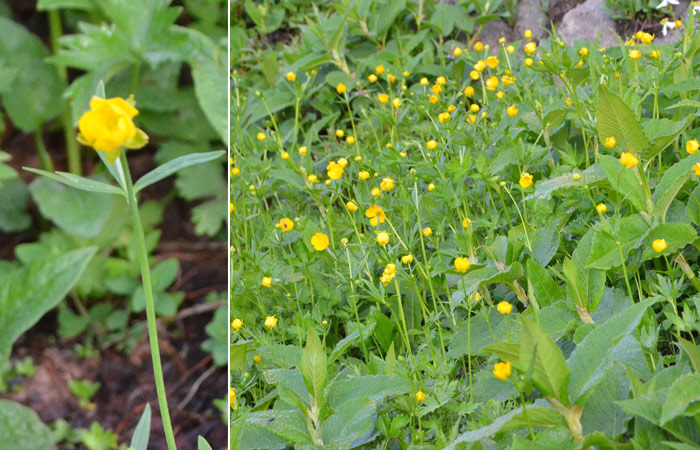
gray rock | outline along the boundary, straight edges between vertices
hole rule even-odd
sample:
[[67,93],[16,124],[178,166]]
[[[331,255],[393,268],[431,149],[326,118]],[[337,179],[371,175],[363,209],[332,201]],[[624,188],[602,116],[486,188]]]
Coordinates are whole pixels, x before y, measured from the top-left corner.
[[495,19],[486,23],[483,28],[476,41],[480,41],[485,45],[490,45],[491,49],[497,49],[499,44],[498,41],[501,37],[505,37],[508,43],[514,39],[518,39],[513,36],[513,31],[505,22],[500,19]]
[[538,40],[547,38],[547,34],[546,30],[549,25],[547,17],[541,10],[542,4],[540,0],[522,0],[518,3],[517,14],[517,19],[514,28],[514,34],[513,39],[522,39],[525,31],[529,29],[532,31],[533,39]]
[[568,11],[563,17],[558,30],[562,38],[568,45],[572,45],[576,40],[586,40],[594,43],[600,37],[599,45],[607,47],[613,46],[619,43],[617,35],[615,31],[615,23],[604,9],[604,0],[586,0],[585,2]]

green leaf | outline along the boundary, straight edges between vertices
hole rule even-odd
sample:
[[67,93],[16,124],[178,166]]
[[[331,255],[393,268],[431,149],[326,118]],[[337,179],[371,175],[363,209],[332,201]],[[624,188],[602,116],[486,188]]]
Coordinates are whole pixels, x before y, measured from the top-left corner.
[[546,331],[533,321],[521,316],[520,320],[522,329],[522,335],[518,364],[519,370],[526,371],[533,364],[532,382],[544,396],[556,398],[567,407],[570,403],[568,392],[569,370],[562,352]]
[[34,180],[30,185],[29,189],[43,216],[49,219],[61,229],[71,234],[83,237],[94,237],[99,235],[110,217],[114,201],[113,197],[65,186],[49,179],[41,177]]
[[[663,255],[671,255],[680,249],[693,242],[698,238],[698,234],[693,226],[685,223],[668,223],[666,224],[660,224],[654,227],[649,233],[646,240],[646,245],[642,257],[642,262]],[[667,244],[667,248],[662,253],[656,253],[652,246],[653,242],[658,239],[664,239]]]
[[129,446],[137,450],[148,450],[148,444],[150,435],[151,417],[151,411],[150,404],[147,403],[135,429]]
[[360,397],[366,397],[378,403],[384,401],[387,397],[404,394],[411,391],[411,385],[408,379],[404,376],[392,375],[369,375],[349,378],[335,382],[330,388],[328,394],[328,407],[334,409],[341,409],[355,398]]
[[321,342],[313,327],[308,328],[306,345],[302,353],[300,368],[309,393],[319,405],[323,402],[324,396],[323,396],[327,378],[327,369],[326,354]]
[[40,175],[68,186],[81,190],[96,193],[116,194],[117,195],[126,196],[124,191],[116,187],[105,182],[95,180],[79,176],[71,173],[61,172],[59,171],[54,173],[34,168],[24,167],[24,170]]
[[672,143],[695,118],[694,116],[690,116],[683,121],[674,121],[667,119],[650,119],[644,122],[644,131],[648,137],[652,142],[651,146],[647,149],[645,149],[644,156],[648,160],[652,159]]
[[198,450],[212,450],[212,448],[205,438],[201,436],[198,436],[198,442],[197,440],[198,446]]
[[598,129],[599,141],[604,142],[607,137],[615,137],[619,149],[639,155],[650,146],[650,145],[642,129],[633,112],[621,98],[614,94],[610,93],[604,85],[600,85],[598,89],[598,100],[596,116]]
[[573,268],[577,274],[578,284],[574,285],[570,282],[567,287],[569,291],[575,288],[580,295],[581,304],[577,306],[585,307],[589,312],[594,312],[603,297],[605,288],[605,272],[595,269],[588,268],[587,265],[593,250],[594,230],[589,230],[579,242],[572,255]]
[[700,152],[689,156],[681,160],[665,171],[661,179],[657,184],[654,193],[654,200],[655,204],[654,211],[654,216],[657,221],[661,222],[665,222],[666,213],[671,203],[685,183],[691,176],[693,172],[692,167],[700,161]]
[[[312,443],[310,435],[303,417],[300,411],[296,410],[266,410],[268,411],[254,412],[249,414],[246,421],[246,425],[252,425],[256,428],[259,427],[299,446]],[[242,434],[244,437],[251,434],[251,440],[255,440],[254,436],[258,433],[244,430]],[[240,449],[258,448],[260,447],[251,447],[242,443]],[[278,447],[261,447],[264,448],[285,448],[277,446]]]
[[217,159],[224,155],[225,151],[211,151],[213,152],[195,153],[182,156],[169,161],[162,165],[154,169],[143,176],[134,184],[134,191],[138,192],[144,188],[153,184],[163,179],[184,168],[210,161]]
[[361,327],[362,329],[357,329],[353,331],[337,343],[328,358],[328,364],[331,364],[335,361],[352,345],[361,338],[367,339],[371,336],[376,326],[376,322]]
[[537,301],[540,306],[546,306],[563,299],[563,294],[548,271],[532,259],[528,259],[526,266],[529,286]]
[[12,232],[24,230],[31,225],[31,218],[27,212],[27,202],[29,198],[29,192],[25,183],[18,179],[5,182],[0,187],[0,230],[7,232]]
[[93,0],[39,0],[37,3],[37,10],[42,11],[49,10],[68,9],[72,9],[90,11],[95,9],[97,5],[95,4]]
[[533,259],[540,265],[544,267],[549,263],[556,253],[558,249],[560,240],[560,234],[557,228],[554,224],[550,224],[536,231],[532,239],[532,247]]
[[619,159],[609,155],[600,155],[600,163],[612,188],[631,203],[637,210],[647,211],[646,201],[642,187],[639,181],[635,175],[635,169],[628,169],[620,163]]
[[23,333],[30,328],[47,312],[56,306],[72,288],[80,278],[96,251],[93,247],[68,252],[62,255],[43,258],[34,262],[29,266],[14,270],[7,274],[0,274],[0,366],[3,366],[9,356],[13,342]]
[[694,406],[688,415],[696,416],[698,406],[694,403],[700,401],[700,374],[685,374],[673,382],[663,404],[660,421],[662,426],[675,418],[686,414],[689,407]]
[[607,178],[600,164],[593,164],[587,169],[580,172],[581,178],[579,181],[574,181],[571,173],[538,182],[536,186],[534,194],[535,198],[547,199],[551,198],[552,194],[562,189],[573,188],[579,188],[585,185],[592,186]]
[[0,440],[3,450],[50,450],[55,449],[54,439],[51,430],[43,423],[35,412],[28,408],[18,403],[7,400],[0,399]]
[[[602,270],[607,270],[621,265],[626,262],[629,252],[635,248],[639,247],[642,243],[649,230],[649,226],[646,222],[638,213],[634,215],[625,217],[620,220],[618,225],[613,227],[613,233],[616,229],[618,234],[614,239],[604,230],[596,230],[592,242],[588,261],[587,268]],[[617,244],[616,238],[620,245]]]
[[694,344],[682,338],[676,337],[677,344],[687,355],[691,363],[694,372],[700,372],[700,349]]
[[372,431],[373,423],[373,416],[376,412],[376,404],[368,398],[363,396],[354,398],[350,401],[344,404],[342,408],[335,409],[333,414],[324,421],[323,426],[323,442],[325,448],[337,448],[348,449],[358,447],[357,441]]
[[572,353],[568,361],[568,365],[571,372],[571,377],[569,383],[569,391],[573,402],[580,405],[585,402],[586,396],[602,379],[606,368],[615,360],[620,360],[619,356],[614,354],[614,344],[622,337],[634,331],[648,307],[654,303],[655,299],[648,299],[633,305],[618,313],[588,333]]
[[599,432],[614,438],[626,431],[626,424],[630,417],[613,401],[628,399],[631,387],[631,383],[624,366],[617,364],[608,368],[600,382],[593,390],[586,403],[580,420],[583,427],[583,434],[587,435],[593,432]]

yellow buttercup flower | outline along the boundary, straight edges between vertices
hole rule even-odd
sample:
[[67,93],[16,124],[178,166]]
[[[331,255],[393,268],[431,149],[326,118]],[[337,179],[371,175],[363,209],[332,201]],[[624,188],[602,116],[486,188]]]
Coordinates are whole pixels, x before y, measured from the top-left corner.
[[526,29],[524,33],[524,38],[527,39],[531,39],[533,35],[531,30],[530,29]]
[[439,122],[442,123],[446,123],[450,121],[451,116],[449,112],[443,112],[438,115]]
[[379,224],[384,223],[386,218],[386,214],[380,206],[376,205],[371,205],[365,212],[365,216],[370,219],[371,226],[376,226]]
[[479,80],[480,76],[480,73],[476,70],[472,70],[470,73],[470,78],[475,81]]
[[450,104],[447,109],[448,114],[449,113],[452,113],[456,108],[456,106],[452,104]]
[[307,178],[307,179],[310,183],[314,183],[318,181],[318,177],[314,174],[310,174]]
[[603,214],[607,212],[607,206],[603,203],[599,203],[596,207],[597,212],[602,215]]
[[486,66],[486,65],[485,61],[481,60],[479,60],[474,66],[474,70],[481,72],[485,70]]
[[508,116],[513,117],[517,116],[519,110],[517,109],[515,105],[510,105],[507,109],[506,111],[508,115]]
[[443,93],[443,88],[442,86],[438,84],[434,84],[431,88],[431,91],[436,95],[441,93],[442,91]]
[[578,52],[580,56],[584,57],[589,55],[589,51],[587,47],[582,47]]
[[363,170],[358,173],[358,178],[361,180],[367,180],[370,176],[369,172]]
[[616,138],[612,136],[605,138],[605,147],[607,148],[611,148],[615,147],[616,143]]
[[467,257],[459,257],[454,260],[455,271],[462,273],[466,273],[468,269],[469,269],[471,265]]
[[489,56],[485,61],[486,65],[490,68],[492,69],[496,68],[499,64],[500,61],[499,60],[496,56]]
[[148,136],[134,125],[133,118],[140,112],[129,101],[119,97],[107,99],[93,97],[90,101],[90,110],[84,113],[78,123],[79,133],[78,142],[91,147],[106,154],[108,160],[111,164],[119,157],[122,147],[133,149],[141,148],[147,144]]
[[349,201],[346,203],[346,207],[350,212],[354,212],[358,210],[358,206],[355,202],[351,201]]
[[[340,166],[344,168],[348,165],[348,161],[346,158],[342,157],[338,159],[337,162]],[[354,143],[354,139],[353,137],[353,141]]]
[[473,87],[471,86],[467,86],[463,91],[465,96],[470,97],[474,95],[475,91]]
[[697,153],[699,148],[700,148],[700,144],[697,139],[693,139],[686,142],[686,149],[687,153],[692,154],[693,154]]
[[343,138],[345,134],[344,130],[340,129],[337,129],[336,132],[336,137],[339,138]]
[[462,224],[463,228],[468,228],[472,223],[471,219],[467,218],[465,218],[462,220]]
[[696,163],[693,167],[692,165],[692,169],[694,173],[694,176],[699,177],[700,177],[700,163]]
[[503,315],[507,315],[511,314],[513,307],[510,303],[506,301],[501,301],[503,302],[498,303],[497,308],[498,312],[502,314]]
[[238,331],[242,328],[243,324],[243,321],[239,318],[235,318],[231,323],[232,328],[236,331]]
[[667,242],[663,239],[657,239],[653,241],[652,246],[655,252],[658,253],[662,253],[667,247]]
[[270,287],[272,283],[272,281],[271,277],[267,277],[267,276],[262,278],[261,285],[265,287]]
[[537,48],[537,46],[535,42],[529,42],[529,43],[525,45],[524,49],[525,53],[529,54],[533,54],[536,52]]
[[660,57],[661,53],[661,51],[657,49],[653,50],[652,51],[650,54],[650,58],[651,57],[655,59],[657,59]]
[[413,255],[410,254],[402,256],[401,260],[403,264],[408,264],[412,263],[414,259]]
[[375,74],[371,74],[367,77],[371,84],[372,83],[376,82],[378,79],[378,78]]
[[381,196],[381,192],[382,192],[380,188],[379,188],[376,187],[371,190],[371,194],[373,197],[377,197]]
[[428,237],[432,235],[432,229],[429,227],[427,227],[423,229],[423,235],[426,237]]
[[577,172],[572,175],[572,179],[575,181],[579,181],[581,178],[581,177],[580,173]]
[[499,362],[494,365],[493,373],[495,377],[505,382],[511,375],[511,362]]
[[287,80],[291,82],[294,82],[296,79],[296,75],[295,73],[290,71],[286,75]]
[[429,82],[428,78],[424,77],[419,80],[420,85],[426,86],[430,83]]
[[482,51],[484,48],[484,46],[482,42],[481,41],[477,41],[474,46],[473,45],[474,50],[478,51]]
[[380,183],[380,186],[381,190],[386,191],[392,190],[395,186],[395,182],[394,179],[388,177],[384,177]]
[[427,398],[426,394],[419,390],[415,395],[417,402],[422,403]]
[[279,228],[284,232],[292,230],[294,227],[294,223],[291,219],[287,218],[282,218],[279,223]]
[[272,329],[276,327],[278,323],[278,319],[276,317],[272,316],[267,316],[265,320],[264,324],[267,328]]
[[253,359],[255,363],[259,363],[261,361],[261,357],[259,355],[255,355]]
[[388,233],[384,231],[377,233],[377,237],[376,239],[377,243],[381,245],[381,246],[385,246],[389,243],[390,237]]
[[230,390],[229,399],[231,404],[234,404],[236,401],[236,389],[231,387]]
[[445,85],[447,81],[445,77],[443,76],[439,76],[436,80],[436,84],[441,86]]
[[306,156],[308,150],[306,146],[302,146],[298,148],[298,150],[299,154],[303,157],[304,156]]
[[459,47],[455,47],[452,53],[455,57],[459,57],[463,52],[463,50]]
[[638,163],[639,162],[637,158],[631,153],[627,152],[623,152],[620,158],[620,163],[627,168],[631,168],[635,167]]
[[427,187],[427,190],[430,192],[434,191],[436,186],[435,185],[434,183],[430,183]]
[[534,63],[533,59],[528,57],[529,58],[525,58],[524,63],[526,66],[530,66]]
[[347,136],[345,141],[346,141],[347,144],[354,144],[355,142],[355,138],[352,136]]
[[328,163],[326,168],[328,177],[333,180],[341,179],[344,172],[343,165],[338,164],[335,160]]
[[402,103],[400,99],[398,98],[394,98],[392,101],[392,106],[393,104],[394,108],[398,108],[400,107]]
[[642,57],[641,51],[640,51],[636,49],[632,49],[630,50],[629,51],[629,56],[632,60],[636,60]]
[[382,74],[385,70],[385,67],[383,65],[380,65],[376,66],[375,70],[378,74]]
[[486,88],[489,90],[495,90],[498,88],[499,82],[498,78],[496,76],[492,76],[486,80]]
[[383,104],[384,104],[388,103],[389,99],[389,95],[383,93],[378,96],[378,101]]
[[512,45],[508,45],[506,48],[506,51],[510,54],[514,53],[515,49],[516,48]]
[[338,83],[336,90],[338,93],[339,94],[343,95],[342,94],[346,93],[347,87],[342,83]]
[[519,182],[520,186],[524,189],[528,188],[529,187],[533,184],[533,176],[527,172],[524,172],[521,176]]
[[434,104],[438,102],[438,97],[435,95],[431,95],[429,98],[429,102],[432,104]]
[[437,146],[437,142],[434,140],[430,140],[426,143],[426,147],[430,150],[434,150]]
[[322,251],[326,249],[329,245],[329,239],[326,233],[318,232],[312,236],[311,241],[312,245],[316,251]]

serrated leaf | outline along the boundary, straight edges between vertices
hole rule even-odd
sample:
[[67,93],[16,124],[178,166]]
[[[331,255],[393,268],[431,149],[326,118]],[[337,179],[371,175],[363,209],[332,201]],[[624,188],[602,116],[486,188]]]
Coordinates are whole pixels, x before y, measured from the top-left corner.
[[580,172],[581,178],[579,181],[574,181],[571,173],[550,179],[541,181],[537,183],[534,194],[535,198],[547,199],[551,198],[552,194],[561,189],[574,188],[578,188],[586,184],[591,186],[605,179],[605,173],[600,164],[593,164],[587,169]]
[[[698,235],[694,227],[691,225],[683,223],[668,223],[666,224],[660,224],[651,229],[646,240],[646,245],[642,257],[642,262],[662,255],[671,255],[680,249],[691,243],[697,239]],[[653,248],[653,242],[658,239],[664,239],[667,244],[667,248],[662,253],[657,253]]]
[[604,85],[600,85],[598,89],[598,99],[596,117],[598,129],[599,141],[604,142],[607,137],[615,137],[618,147],[624,151],[640,154],[649,147],[649,143],[642,129],[633,112],[630,108],[621,98],[616,95],[611,93]]
[[654,193],[654,200],[655,204],[654,211],[654,216],[657,221],[664,222],[667,211],[671,203],[685,183],[691,176],[693,172],[692,167],[700,161],[700,153],[695,153],[683,159],[675,164],[665,171],[661,179],[657,184]]
[[307,341],[303,351],[300,366],[303,377],[309,392],[315,401],[321,404],[324,398],[324,392],[327,376],[327,370],[326,353],[320,340],[313,327],[309,327],[307,334]]
[[[694,403],[700,401],[700,374],[688,374],[682,376],[673,382],[670,388],[663,404],[660,420],[662,426],[675,418],[685,414],[685,411]],[[697,413],[693,410],[692,414],[693,416]]]
[[[638,213],[621,219],[619,224],[614,228],[619,234],[615,237],[608,235],[606,231],[600,230],[595,231],[586,268],[602,270],[607,270],[624,264],[630,251],[640,246],[649,230],[649,226],[646,222]],[[619,248],[616,241],[619,241]]]

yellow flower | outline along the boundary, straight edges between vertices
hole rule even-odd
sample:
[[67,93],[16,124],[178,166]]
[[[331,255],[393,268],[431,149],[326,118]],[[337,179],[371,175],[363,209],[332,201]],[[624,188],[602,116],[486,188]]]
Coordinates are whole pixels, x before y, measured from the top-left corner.
[[378,232],[376,240],[379,245],[384,246],[385,246],[389,243],[390,237],[388,233],[384,231],[383,231],[379,233]]
[[656,49],[657,50],[652,50],[651,54],[650,52],[650,57],[655,58],[653,59],[657,59],[659,58],[661,53],[660,50]]
[[589,51],[587,47],[583,47],[578,51],[579,55],[584,57],[589,55]]
[[435,95],[439,94],[443,91],[443,87],[442,86],[438,84],[434,84],[431,88],[431,90]]
[[514,53],[515,49],[513,45],[509,45],[506,47],[506,51],[510,54]]
[[414,259],[413,256],[414,255],[409,254],[407,255],[402,256],[401,260],[403,264],[408,264],[412,263]]
[[629,51],[629,56],[632,60],[636,60],[642,57],[641,51],[640,51],[636,49],[632,49],[630,50]]
[[395,183],[394,179],[388,177],[384,177],[380,183],[380,187],[383,191],[387,191],[391,190],[395,187]]
[[307,179],[310,183],[314,183],[318,181],[318,177],[314,174],[310,174],[307,178]]
[[503,75],[501,78],[502,83],[507,86],[514,84],[516,79],[515,78],[515,77],[508,75]]
[[437,146],[437,142],[434,140],[430,140],[426,143],[426,147],[430,150],[434,150]]
[[426,86],[430,83],[429,82],[428,78],[424,77],[420,79],[419,83],[424,86]]
[[660,253],[667,249],[667,242],[663,239],[657,239],[653,241],[652,246],[655,251],[655,252]]
[[423,229],[423,235],[426,237],[428,237],[432,235],[432,229],[429,227],[427,227]]
[[339,138],[343,138],[345,134],[343,129],[337,129],[336,132],[336,137]]
[[580,173],[577,172],[573,174],[572,177],[574,181],[578,181],[582,178],[581,177]]
[[470,78],[475,81],[479,80],[480,76],[479,72],[476,70],[472,70],[470,73]]
[[379,103],[386,104],[389,100],[389,96],[386,94],[383,93],[378,96]]
[[510,105],[507,109],[506,111],[509,116],[511,117],[515,117],[518,113],[519,110],[517,109],[515,105]]
[[235,210],[235,205],[232,203],[230,203],[230,213],[234,212]]
[[263,277],[261,281],[261,285],[265,287],[270,287],[272,283],[272,281],[271,277],[266,277]]
[[301,156],[306,156],[308,150],[306,146],[301,146],[303,147],[299,147],[298,151]]
[[615,147],[616,143],[616,138],[612,136],[605,138],[605,147],[607,148],[611,148]]
[[465,218],[462,220],[462,224],[463,228],[468,228],[472,223],[471,219],[467,218]]
[[459,257],[454,260],[455,271],[462,273],[466,273],[468,269],[469,269],[471,265],[467,257]]
[[451,116],[449,112],[443,112],[438,115],[439,122],[442,123],[446,123],[450,121]]
[[441,76],[436,79],[436,84],[441,86],[446,84],[446,78],[443,76]]
[[502,314],[503,315],[507,315],[511,314],[513,307],[510,303],[506,301],[503,301],[498,303],[497,308],[498,312]]
[[639,162],[637,158],[631,153],[627,152],[623,152],[620,158],[620,163],[627,168],[631,168],[635,167],[638,163]]
[[371,84],[372,83],[376,82],[378,78],[375,74],[371,74],[367,77]]
[[573,105],[572,101],[570,97],[567,97],[566,99],[566,103],[568,106],[572,106]]
[[498,78],[495,76],[491,76],[493,77],[488,78],[486,82],[486,87],[487,89],[492,91],[498,88],[499,82]]
[[524,38],[527,39],[531,39],[532,37],[532,31],[530,29],[526,29],[524,33]]
[[279,223],[279,225],[280,229],[284,232],[292,230],[294,227],[294,223],[291,219],[287,218],[282,218]]
[[354,144],[355,140],[356,139],[352,136],[347,136],[345,141],[346,141],[347,144]]
[[385,70],[385,67],[383,65],[380,65],[376,66],[375,70],[378,74],[382,74]]
[[242,328],[243,324],[243,321],[239,318],[235,318],[231,323],[232,328],[236,331],[238,331]]
[[474,95],[475,91],[473,87],[471,86],[467,86],[463,91],[465,96],[470,97]]
[[484,48],[484,46],[482,42],[481,41],[477,41],[474,46],[473,45],[474,50],[478,51],[482,51]]
[[134,125],[133,118],[140,112],[127,101],[122,98],[115,98],[105,99],[93,96],[90,102],[90,110],[84,113],[78,122],[79,134],[78,139],[81,144],[93,147],[94,149],[105,153],[109,162],[113,162],[119,157],[122,147],[133,149],[141,148],[147,144],[148,136]]
[[499,64],[500,61],[499,60],[496,56],[488,56],[485,62],[487,64],[486,65],[492,69],[496,68]]
[[643,32],[640,39],[643,44],[649,44],[653,41],[655,36],[649,33]]
[[365,217],[370,218],[370,222],[372,226],[377,226],[377,225],[385,222],[386,214],[380,206],[376,205],[372,205],[365,211]]
[[422,403],[426,398],[427,397],[426,394],[419,390],[415,395],[417,402]]
[[288,81],[293,82],[296,80],[296,75],[295,73],[290,71],[291,72],[287,72],[286,77]]
[[410,72],[409,71],[405,71],[402,73],[404,77],[408,77],[410,76]]
[[367,171],[360,171],[358,174],[358,178],[361,180],[367,180],[370,176],[369,172]]
[[603,214],[607,212],[607,206],[603,203],[599,203],[596,207],[597,212],[602,215]]
[[316,251],[322,251],[326,249],[329,245],[329,239],[326,233],[318,232],[312,236],[311,241],[312,245]]
[[687,153],[692,154],[693,154],[697,153],[699,148],[700,148],[700,145],[697,139],[693,139],[686,142],[686,149]]
[[527,172],[524,172],[521,176],[519,182],[520,186],[524,189],[525,189],[529,187],[534,183],[532,182],[533,178],[532,175]]
[[330,179],[336,180],[342,178],[343,172],[344,174],[344,169],[341,165],[334,161],[328,163],[326,170],[327,170],[327,174]]
[[229,398],[231,404],[234,404],[236,401],[236,389],[231,387],[230,389],[230,393]]
[[261,357],[259,355],[255,355],[253,359],[255,363],[259,363],[261,361]]
[[429,101],[432,105],[433,104],[437,103],[438,99],[438,97],[436,95],[432,95],[429,97]]
[[462,54],[463,50],[459,47],[455,47],[452,53],[455,57],[459,57]]
[[504,44],[506,42],[506,38],[504,37],[500,37],[498,41],[499,44]]
[[342,83],[338,83],[337,87],[336,88],[337,92],[342,95],[342,94],[346,93],[347,87]]
[[431,183],[427,186],[427,190],[431,192],[434,191],[435,187],[435,184]]
[[485,70],[486,66],[486,65],[485,61],[481,60],[479,60],[474,66],[474,70],[481,72]]
[[[337,162],[341,167],[345,168],[348,164],[348,160],[345,158],[342,157],[338,159]],[[353,141],[354,143],[354,139],[353,137]]]
[[448,114],[449,113],[452,113],[456,108],[456,106],[452,104],[450,104],[447,109]]
[[267,316],[265,320],[264,324],[267,328],[272,329],[276,327],[278,323],[278,319],[276,317],[272,316]]
[[236,167],[233,167],[231,170],[231,174],[235,176],[239,175],[240,173],[240,169]]
[[536,52],[537,48],[537,46],[535,42],[530,42],[526,44],[524,48],[525,53],[529,54],[533,54]]
[[358,206],[355,202],[351,201],[349,201],[346,203],[346,207],[350,212],[354,212],[358,210]]
[[400,107],[402,103],[400,99],[398,98],[394,98],[392,101],[392,106],[393,104],[394,108],[398,108]]
[[475,103],[471,105],[470,104],[469,110],[475,113],[479,111],[480,109],[479,105]]
[[373,197],[377,197],[381,196],[381,189],[376,187],[371,190],[371,194]]
[[288,160],[290,155],[289,154],[288,152],[284,151],[280,154],[280,157],[284,160]]
[[525,58],[524,63],[527,66],[531,66],[533,63],[533,59],[528,57],[529,58]]
[[505,382],[511,375],[511,362],[499,362],[494,365],[493,373],[495,377]]
[[692,165],[692,170],[694,171],[694,175],[697,177],[700,177],[700,163],[696,163],[693,167]]

